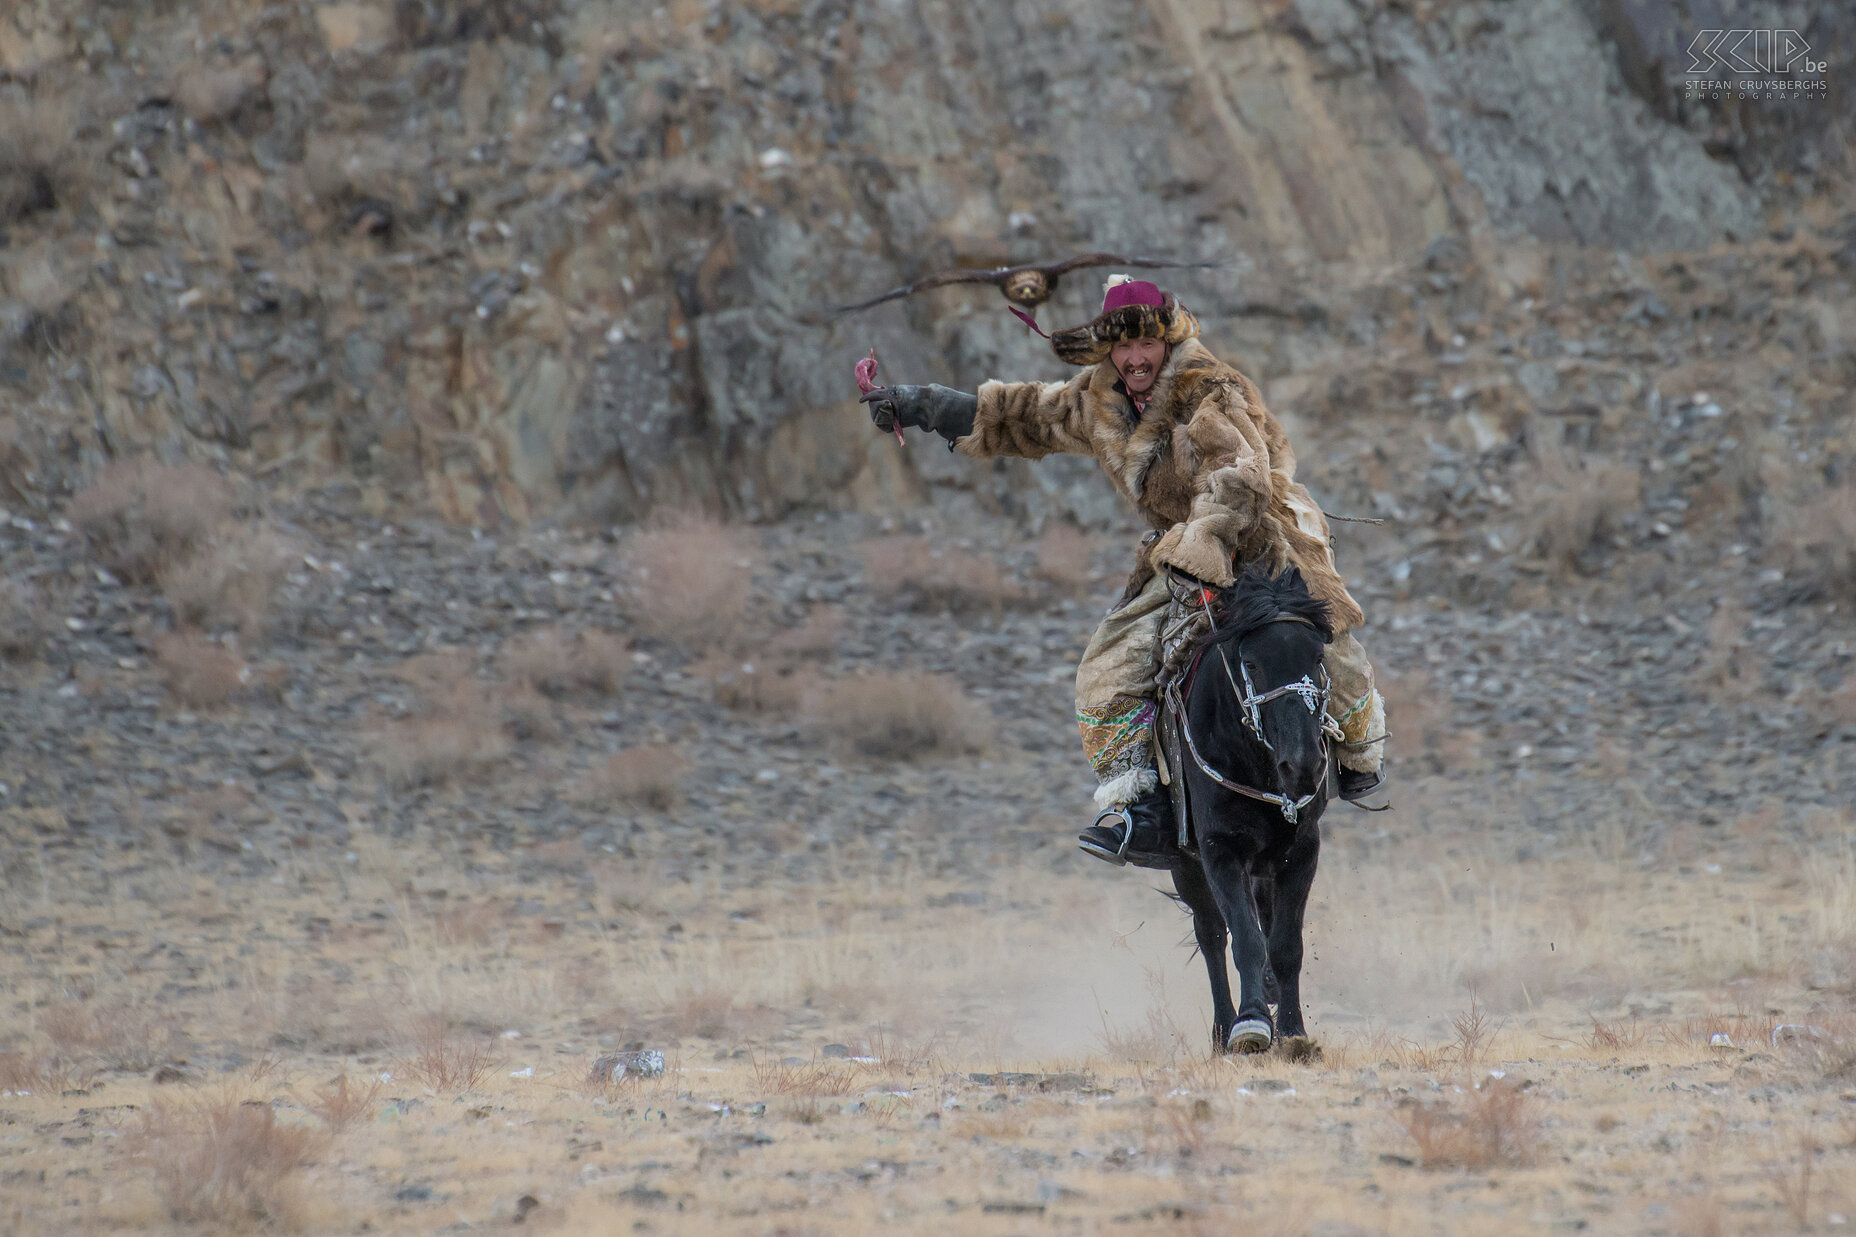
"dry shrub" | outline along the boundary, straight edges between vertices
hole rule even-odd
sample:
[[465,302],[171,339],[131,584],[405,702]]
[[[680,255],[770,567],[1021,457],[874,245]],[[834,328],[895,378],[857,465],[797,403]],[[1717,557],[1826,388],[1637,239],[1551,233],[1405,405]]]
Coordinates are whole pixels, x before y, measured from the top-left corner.
[[943,608],[958,612],[988,610],[996,613],[1007,605],[1026,599],[1026,593],[1007,578],[996,562],[956,548],[937,546],[927,537],[901,536],[878,539],[863,546],[866,583],[874,594],[895,599],[908,608]]
[[134,999],[104,999],[77,997],[54,1001],[36,1012],[37,1028],[53,1046],[57,1055],[71,1060],[88,1059],[112,1070],[142,1071],[174,1056],[180,1038],[171,1015],[148,1002]]
[[257,1221],[289,1225],[295,1221],[300,1206],[296,1178],[300,1169],[322,1148],[326,1135],[310,1126],[281,1124],[268,1102],[223,1097],[185,1101],[156,1101],[132,1137],[135,1156],[150,1167],[156,1189],[176,1221],[243,1225]]
[[155,665],[169,694],[178,705],[193,709],[215,708],[226,703],[251,681],[250,669],[236,652],[196,631],[179,631],[160,635],[155,642]]
[[78,121],[67,101],[14,95],[0,99],[0,224],[21,220],[37,212],[80,208],[90,185],[86,161],[72,150]]
[[1846,477],[1839,486],[1825,488],[1806,500],[1780,509],[1774,534],[1776,555],[1793,585],[1802,595],[1817,598],[1849,599],[1856,596],[1856,477]]
[[1634,1016],[1628,1022],[1604,1023],[1595,1015],[1588,1014],[1592,1024],[1592,1030],[1585,1040],[1586,1046],[1594,1052],[1618,1052],[1638,1048],[1646,1041],[1647,1033]]
[[552,703],[526,680],[519,680],[511,684],[504,684],[498,694],[498,701],[504,718],[512,734],[519,740],[551,740],[559,737],[561,730],[555,718]]
[[177,564],[206,543],[232,513],[235,497],[229,484],[210,469],[198,465],[168,466],[145,456],[112,463],[71,500],[67,515],[111,571],[129,583],[155,584],[162,570]]
[[688,762],[675,747],[660,744],[629,748],[613,753],[593,776],[593,786],[598,797],[657,811],[667,810],[675,805],[679,795],[681,778]]
[[759,551],[747,534],[705,516],[683,515],[634,535],[624,554],[629,614],[644,634],[668,640],[691,652],[707,652],[733,646],[744,629],[752,575]]
[[798,626],[778,632],[767,643],[768,654],[783,660],[826,659],[833,655],[841,643],[845,615],[841,606],[819,605],[811,608]]
[[319,1117],[331,1131],[339,1132],[356,1121],[370,1117],[383,1085],[377,1077],[358,1084],[351,1084],[349,1075],[344,1071],[328,1084],[314,1089],[310,1097],[299,1101],[304,1109]]
[[267,624],[274,596],[285,573],[287,549],[274,532],[263,525],[223,524],[192,551],[159,567],[157,581],[178,623],[205,628],[235,627],[248,637],[261,634]]
[[0,579],[0,661],[15,662],[29,662],[37,658],[51,638],[55,629],[54,621],[41,590],[26,580]]
[[505,667],[512,676],[546,695],[559,696],[578,689],[607,695],[618,691],[630,666],[631,646],[621,638],[599,630],[587,630],[571,636],[553,628],[538,631],[513,644],[504,654]]
[[777,1096],[784,1098],[834,1096],[848,1094],[856,1084],[853,1070],[815,1059],[799,1064],[756,1060],[753,1064],[755,1094]]
[[466,679],[435,690],[424,715],[393,722],[378,735],[373,750],[376,764],[391,786],[402,789],[438,785],[479,777],[509,753],[509,741],[502,728],[500,713],[482,685]]
[[1466,1069],[1473,1067],[1487,1051],[1498,1028],[1480,1003],[1476,992],[1472,987],[1469,1008],[1453,1017],[1452,1024],[1455,1034],[1455,1053],[1457,1064]]
[[1586,557],[1600,537],[1618,532],[1624,517],[1642,507],[1642,478],[1639,469],[1621,463],[1599,460],[1577,460],[1562,447],[1545,445],[1550,440],[1541,434],[1531,434],[1537,468],[1522,508],[1519,544],[1538,555],[1555,573],[1568,574],[1585,566]]
[[406,1053],[395,1063],[393,1073],[409,1077],[436,1092],[460,1092],[472,1090],[502,1064],[488,1036],[460,1032],[443,1015],[433,1015],[419,1020],[410,1035]]
[[96,1079],[96,1070],[79,1064],[59,1053],[8,1052],[0,1054],[0,1093],[40,1095],[57,1095],[67,1090],[88,1090]]
[[1519,1084],[1491,1077],[1466,1094],[1461,1105],[1410,1103],[1399,1120],[1416,1145],[1423,1168],[1463,1168],[1479,1171],[1497,1167],[1522,1167],[1534,1161],[1540,1149],[1540,1119],[1535,1102]]
[[995,728],[990,712],[966,696],[956,681],[945,675],[904,672],[847,678],[826,685],[809,696],[804,709],[813,724],[859,755],[887,760],[978,753],[987,749]]
[[1087,534],[1067,523],[1054,523],[1048,527],[1038,541],[1036,549],[1038,574],[1051,583],[1069,592],[1081,592],[1089,588],[1096,579],[1093,563],[1095,543]]

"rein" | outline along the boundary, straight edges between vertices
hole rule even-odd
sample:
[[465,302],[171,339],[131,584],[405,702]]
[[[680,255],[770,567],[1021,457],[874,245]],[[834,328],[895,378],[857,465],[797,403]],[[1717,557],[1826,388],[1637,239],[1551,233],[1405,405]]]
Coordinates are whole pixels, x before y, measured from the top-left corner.
[[[1318,686],[1306,675],[1294,682],[1258,694],[1240,654],[1241,688],[1220,642],[1216,645],[1226,678],[1243,712],[1244,724],[1267,750],[1274,751],[1261,726],[1261,706],[1287,695],[1296,694],[1311,713],[1324,713],[1330,689],[1324,668],[1321,672],[1322,681]],[[1198,749],[1188,721],[1185,706],[1177,683],[1191,680],[1194,676],[1191,671],[1168,684],[1166,691],[1179,722],[1180,730],[1192,759],[1207,777],[1229,791],[1278,807],[1287,823],[1295,825],[1301,812],[1322,792],[1320,786],[1298,801],[1280,793],[1255,789],[1229,778],[1209,764]],[[1324,715],[1321,730],[1321,748],[1324,765],[1328,759],[1330,738],[1340,738],[1338,725]],[[1304,619],[1288,615],[1279,615],[1264,622],[1297,622],[1312,626]],[[1200,599],[1209,622],[1211,618],[1208,592],[1201,591]],[[1235,637],[1239,645],[1248,631]]]

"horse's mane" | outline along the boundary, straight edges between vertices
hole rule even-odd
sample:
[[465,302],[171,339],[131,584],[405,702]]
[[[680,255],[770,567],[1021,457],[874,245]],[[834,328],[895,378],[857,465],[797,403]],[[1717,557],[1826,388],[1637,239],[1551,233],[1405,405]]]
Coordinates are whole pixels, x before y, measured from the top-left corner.
[[1215,604],[1215,625],[1208,639],[1221,641],[1245,634],[1276,618],[1285,616],[1306,621],[1317,630],[1324,642],[1333,639],[1332,617],[1329,603],[1312,596],[1296,567],[1290,567],[1273,577],[1257,569],[1246,569],[1230,587],[1219,592]]

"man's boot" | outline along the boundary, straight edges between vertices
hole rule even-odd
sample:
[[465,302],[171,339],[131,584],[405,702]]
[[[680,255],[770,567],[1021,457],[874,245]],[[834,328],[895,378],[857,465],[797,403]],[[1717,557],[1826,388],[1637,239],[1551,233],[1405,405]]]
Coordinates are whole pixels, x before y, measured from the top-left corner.
[[1352,802],[1357,802],[1384,786],[1385,778],[1382,769],[1364,772],[1341,766],[1338,770],[1338,789],[1340,798]]
[[1165,789],[1157,787],[1132,803],[1104,811],[1078,838],[1080,850],[1118,866],[1129,865],[1169,871],[1184,858],[1177,845],[1176,827],[1169,797]]

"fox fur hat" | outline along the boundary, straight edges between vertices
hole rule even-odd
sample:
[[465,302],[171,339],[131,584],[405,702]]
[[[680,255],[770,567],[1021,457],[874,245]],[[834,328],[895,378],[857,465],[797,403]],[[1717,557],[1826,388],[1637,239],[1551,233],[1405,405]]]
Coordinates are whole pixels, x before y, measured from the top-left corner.
[[1121,274],[1111,276],[1104,285],[1104,302],[1100,315],[1087,325],[1056,331],[1049,339],[1058,358],[1071,365],[1088,366],[1107,360],[1115,343],[1150,337],[1174,346],[1200,334],[1196,320],[1171,292],[1163,292],[1157,285]]

